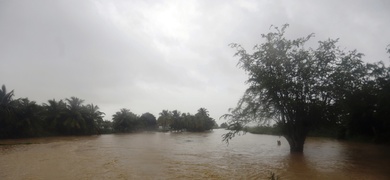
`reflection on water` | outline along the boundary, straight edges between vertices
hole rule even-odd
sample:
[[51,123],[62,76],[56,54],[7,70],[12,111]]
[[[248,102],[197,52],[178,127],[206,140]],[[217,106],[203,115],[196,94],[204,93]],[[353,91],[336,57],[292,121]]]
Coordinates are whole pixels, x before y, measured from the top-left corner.
[[[195,179],[264,179],[271,171],[276,173],[283,179],[389,179],[390,175],[390,163],[389,147],[367,144],[344,142],[321,138],[309,138],[306,143],[304,154],[290,154],[288,145],[284,138],[276,136],[246,134],[245,136],[234,138],[228,146],[221,141],[221,136],[226,130],[215,130],[208,133],[148,133],[107,135],[84,137],[46,138],[0,141],[0,144],[23,143],[19,145],[6,145],[0,146],[0,179]],[[277,146],[277,140],[281,140],[281,146]],[[35,144],[22,144],[28,142]]]

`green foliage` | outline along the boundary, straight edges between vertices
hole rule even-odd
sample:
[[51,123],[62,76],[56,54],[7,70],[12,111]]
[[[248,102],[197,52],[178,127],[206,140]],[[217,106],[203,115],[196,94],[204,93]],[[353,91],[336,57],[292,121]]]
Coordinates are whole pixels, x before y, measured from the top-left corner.
[[176,110],[172,111],[164,110],[160,113],[160,116],[157,121],[159,126],[161,126],[163,129],[175,131],[185,131],[200,132],[210,130],[217,126],[217,125],[214,119],[209,116],[208,110],[204,108],[200,108],[196,114],[192,115],[188,113],[180,113],[180,112]]
[[13,135],[17,137],[26,137],[37,136],[42,133],[43,129],[42,128],[43,121],[42,114],[43,110],[42,106],[37,105],[35,101],[31,101],[27,98],[21,98],[23,99],[18,99],[16,102],[16,117],[13,124],[14,128]]
[[339,102],[345,109],[344,118],[342,122],[345,129],[345,137],[353,138],[356,136],[372,137],[375,142],[390,142],[390,115],[389,111],[390,107],[390,67],[385,67],[382,62],[372,64],[367,64],[367,76],[363,82],[361,88],[357,89],[343,100]]
[[84,121],[85,119],[87,129],[86,129],[88,134],[95,134],[97,133],[100,134],[102,130],[103,131],[105,127],[100,124],[100,123],[104,123],[103,119],[104,113],[100,111],[98,106],[93,104],[89,104],[85,106],[84,107]]
[[106,120],[98,120],[97,122],[97,126],[99,131],[97,132],[100,134],[108,134],[113,133],[113,125],[112,121]]
[[156,117],[152,114],[147,112],[147,113],[142,114],[140,118],[139,117],[140,123],[140,128],[146,130],[156,130],[157,126],[157,122]]
[[[284,25],[281,29],[274,27],[274,32],[261,35],[265,42],[254,47],[254,53],[248,53],[240,44],[231,44],[232,47],[237,49],[236,56],[240,57],[238,65],[248,73],[248,78],[246,82],[249,86],[245,93],[238,103],[237,107],[228,111],[231,113],[221,116],[229,120],[229,128],[233,130],[224,136],[224,140],[228,140],[241,131],[246,124],[254,122],[260,124],[273,120],[280,126],[282,133],[289,143],[291,152],[302,152],[305,139],[309,132],[325,125],[331,127],[338,126],[346,122],[346,117],[351,116],[351,109],[358,112],[358,107],[352,107],[353,104],[360,103],[366,100],[360,102],[348,103],[348,99],[353,100],[367,86],[374,91],[381,89],[377,82],[382,76],[387,77],[386,73],[373,75],[369,73],[369,66],[379,67],[371,64],[364,64],[361,59],[363,55],[355,50],[346,52],[338,48],[337,44],[338,40],[329,39],[325,41],[320,41],[317,49],[305,48],[305,43],[312,38],[313,34],[293,40],[289,40],[284,37],[285,31],[288,25]],[[369,103],[373,105],[377,104],[374,97],[379,97],[378,94],[369,94]],[[368,116],[364,117],[360,114],[356,115],[372,123]],[[373,73],[387,68],[374,68]],[[388,83],[388,78],[382,78],[382,82]],[[374,85],[370,85],[369,81],[374,81]],[[370,109],[367,104],[363,109]],[[365,124],[363,121],[356,124]],[[385,94],[389,92],[380,91]]]
[[13,100],[14,92],[15,91],[8,92],[5,85],[2,85],[0,92],[0,138],[10,137],[12,133],[14,128],[13,121],[16,117],[15,116],[15,102],[17,102]]
[[171,112],[167,110],[162,110],[164,111],[160,112],[160,116],[158,117],[157,122],[159,126],[162,126],[163,130],[165,130],[169,129],[172,122],[172,112]]
[[113,120],[112,125],[114,132],[131,132],[143,130],[148,130],[148,131],[152,130],[156,130],[157,126],[157,122],[155,117],[153,114],[149,113],[145,113],[140,116],[140,117],[137,115],[133,113],[128,109],[124,108],[117,112],[113,115]]
[[136,114],[132,113],[129,109],[122,108],[120,111],[116,112],[113,116],[113,128],[115,132],[131,132],[135,130],[136,130],[137,127],[139,122],[138,120],[139,118]]
[[69,134],[81,134],[84,129],[86,129],[86,123],[83,115],[82,109],[83,111],[82,103],[85,101],[76,97],[66,98],[67,104],[67,108],[65,112],[66,114],[66,118],[63,124],[64,127],[66,132],[69,132]]
[[0,91],[0,105],[1,107],[5,107],[10,106],[13,101],[14,91],[12,90],[11,92],[7,92],[6,86],[4,85],[2,85],[2,87]]
[[165,127],[169,130],[178,131],[186,130],[191,131],[202,131],[209,130],[217,126],[216,122],[209,116],[208,111],[204,108],[199,109],[197,114],[193,115],[186,113],[181,114],[178,110],[170,111],[165,110],[161,112],[157,122],[155,115],[148,113],[143,113],[140,117],[129,110],[124,108],[114,114],[112,121],[106,120],[102,120],[105,114],[99,110],[99,106],[92,104],[83,105],[84,100],[76,97],[72,97],[57,101],[55,99],[49,100],[41,105],[26,98],[13,99],[14,91],[8,92],[4,84],[0,90],[0,139],[5,138],[16,138],[60,135],[83,135],[102,134],[119,132],[119,133],[139,131],[143,130],[152,131],[157,129],[157,124]]
[[56,134],[59,133],[64,133],[64,129],[63,125],[64,121],[66,118],[66,112],[67,106],[65,102],[61,100],[57,102],[54,98],[53,100],[48,100],[48,104],[43,104],[44,111],[46,112],[43,117],[46,123],[46,127],[49,132],[52,132]]
[[227,129],[228,128],[228,124],[225,122],[223,123],[221,123],[220,128]]
[[47,104],[39,105],[35,101],[31,101],[27,98],[12,99],[14,91],[8,92],[3,84],[0,94],[1,101],[0,112],[0,138],[13,138],[30,137],[56,135],[79,135],[98,134],[102,131],[109,132],[108,129],[111,129],[111,123],[102,120],[104,113],[99,111],[99,107],[93,104],[83,105],[84,100],[74,97],[69,98],[64,101],[49,100]]

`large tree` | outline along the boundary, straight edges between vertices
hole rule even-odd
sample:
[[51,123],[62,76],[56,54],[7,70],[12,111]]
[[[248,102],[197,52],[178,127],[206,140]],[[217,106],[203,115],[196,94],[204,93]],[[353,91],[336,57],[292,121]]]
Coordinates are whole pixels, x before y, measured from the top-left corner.
[[361,81],[365,76],[365,67],[361,60],[362,54],[355,51],[344,52],[336,46],[338,40],[332,40],[320,41],[318,48],[314,49],[305,47],[305,43],[309,41],[313,36],[313,34],[293,40],[286,39],[284,35],[288,25],[284,25],[282,28],[274,27],[274,31],[267,34],[261,34],[265,42],[254,46],[253,52],[249,52],[237,43],[230,46],[237,49],[236,56],[240,57],[238,65],[248,73],[248,80],[246,81],[249,86],[245,93],[238,103],[237,107],[229,110],[231,112],[222,117],[229,119],[229,129],[233,130],[224,135],[224,140],[228,141],[235,135],[240,132],[245,125],[252,122],[262,123],[274,120],[281,129],[283,135],[289,143],[291,152],[303,152],[304,142],[310,130],[322,123],[340,123],[339,115],[342,113],[338,106],[338,101],[344,99],[350,93],[361,87]]

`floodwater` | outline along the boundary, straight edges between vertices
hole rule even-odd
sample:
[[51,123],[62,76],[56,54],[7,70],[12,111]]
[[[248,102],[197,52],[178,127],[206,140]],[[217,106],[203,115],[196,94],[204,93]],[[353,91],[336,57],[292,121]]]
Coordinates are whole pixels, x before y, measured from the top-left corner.
[[[272,171],[282,179],[371,179],[375,180],[390,179],[390,148],[386,146],[360,143],[346,142],[322,138],[308,138],[305,145],[304,154],[290,154],[287,140],[278,136],[248,134],[236,137],[228,144],[221,142],[221,135],[228,131],[219,129],[205,133],[143,133],[106,135],[82,137],[60,137],[13,140],[1,140],[0,144],[20,144],[14,145],[0,145],[0,179],[123,179],[266,179]],[[277,146],[277,140],[281,140],[281,145]]]

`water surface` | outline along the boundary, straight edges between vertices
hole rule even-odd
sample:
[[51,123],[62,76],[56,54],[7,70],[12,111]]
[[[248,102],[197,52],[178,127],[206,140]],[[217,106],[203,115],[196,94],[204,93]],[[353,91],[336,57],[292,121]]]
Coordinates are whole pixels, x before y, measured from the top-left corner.
[[[221,134],[228,132],[224,130],[214,130],[213,132],[203,133],[146,133],[106,135],[82,137],[63,137],[28,139],[12,140],[1,140],[0,144],[22,143],[17,145],[0,145],[0,179],[266,179],[271,170],[283,179],[390,179],[390,148],[386,146],[358,143],[346,142],[322,138],[307,138],[304,155],[290,154],[288,144],[285,139],[277,136],[247,134],[233,139],[228,146],[221,141]],[[281,146],[277,146],[277,140],[281,140]]]

